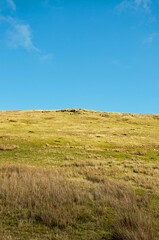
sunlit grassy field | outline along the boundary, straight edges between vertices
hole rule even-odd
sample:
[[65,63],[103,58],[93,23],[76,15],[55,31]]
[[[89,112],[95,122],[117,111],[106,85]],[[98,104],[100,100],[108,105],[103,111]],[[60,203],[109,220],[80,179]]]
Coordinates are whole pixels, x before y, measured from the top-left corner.
[[32,240],[100,240],[104,239],[113,240],[148,240],[159,239],[159,115],[112,113],[83,110],[75,110],[44,111],[0,111],[0,240],[21,240],[25,239]]

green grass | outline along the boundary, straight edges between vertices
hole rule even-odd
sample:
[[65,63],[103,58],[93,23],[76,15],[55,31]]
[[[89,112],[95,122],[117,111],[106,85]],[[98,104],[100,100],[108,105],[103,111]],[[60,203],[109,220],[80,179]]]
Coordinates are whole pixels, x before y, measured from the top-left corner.
[[[5,204],[5,199],[0,194],[0,200],[1,204],[0,213],[1,224],[0,229],[0,235],[1,239],[28,239],[32,240],[47,239],[64,239],[62,240],[73,239],[93,240],[108,239],[115,240],[119,239],[114,233],[119,227],[122,221],[116,215],[118,204],[114,206],[107,201],[105,202],[106,208],[101,204],[102,208],[99,208],[99,200],[90,201],[90,195],[100,186],[105,185],[108,179],[115,181],[114,183],[128,184],[135,192],[136,199],[135,204],[144,211],[145,216],[151,217],[151,223],[153,226],[153,239],[159,239],[159,148],[159,115],[112,113],[82,110],[76,112],[46,111],[0,111],[0,148],[5,150],[0,150],[0,169],[16,166],[23,169],[33,168],[38,170],[39,168],[56,170],[65,175],[66,180],[74,184],[75,188],[81,186],[81,192],[86,191],[89,193],[87,197],[88,202],[81,205],[76,209],[82,209],[80,213],[80,218],[75,220],[74,224],[69,223],[62,228],[56,224],[50,227],[44,222],[38,219],[26,216],[27,208],[16,204],[12,206]],[[120,233],[120,239],[137,240],[151,240],[151,238],[132,235],[127,236]],[[18,146],[18,148],[13,150],[8,150],[4,148],[7,146]],[[117,220],[118,228],[114,224]]]

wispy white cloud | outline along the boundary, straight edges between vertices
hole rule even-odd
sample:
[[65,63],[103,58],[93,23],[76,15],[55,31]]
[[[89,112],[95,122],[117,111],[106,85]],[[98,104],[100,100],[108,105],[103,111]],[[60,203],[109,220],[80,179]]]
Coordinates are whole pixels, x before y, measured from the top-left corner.
[[152,11],[151,10],[151,4],[152,4],[151,0],[143,0],[143,4],[142,2],[143,6],[143,8],[148,12]]
[[16,9],[16,5],[13,0],[6,0],[8,4],[12,9],[13,10],[15,11]]
[[23,24],[17,23],[13,21],[12,28],[7,32],[8,40],[8,45],[13,48],[23,47],[24,48],[27,50],[34,50],[39,52],[40,50],[34,46],[32,39],[32,35],[30,25],[28,24]]
[[[33,40],[31,26],[27,23],[23,21],[20,19],[13,17],[13,11],[10,11],[10,14],[6,16],[7,15],[3,14],[3,8],[0,13],[0,22],[6,24],[5,33],[4,31],[5,38],[5,42],[9,48],[15,48],[13,49],[21,48],[26,49],[24,50],[31,51],[39,53],[37,55],[42,62],[47,61],[47,62],[52,60],[52,54],[43,54],[43,53],[40,49],[36,47]],[[7,3],[7,7],[15,11],[16,11],[16,4],[15,6],[14,0],[3,0],[4,3]]]
[[[6,27],[6,42],[9,47],[13,48],[17,48],[21,47],[27,50],[31,50],[39,52],[41,51],[36,47],[35,46],[32,39],[32,33],[30,25],[27,23],[23,23],[21,20],[14,17],[12,17],[12,13],[11,11],[9,16],[1,15],[0,16],[0,21],[2,22],[8,23],[8,27]],[[4,0],[12,10],[16,11],[16,6],[13,0]],[[3,12],[2,13],[3,15]]]
[[131,3],[133,2],[125,0],[123,1],[119,4],[116,6],[115,10],[119,13],[121,13],[128,9],[134,9],[134,4]]
[[122,0],[124,1],[120,1],[122,2],[116,6],[116,10],[120,13],[121,13],[129,9],[130,10],[137,11],[142,9],[143,10],[148,13],[151,12],[151,7],[152,1],[150,0]]
[[41,54],[40,59],[42,62],[47,62],[45,61],[49,62],[47,61],[52,61],[53,57],[52,54],[44,54],[46,55],[42,55]]
[[147,37],[145,38],[143,42],[144,44],[148,43],[152,43],[154,40],[159,34],[157,33],[153,33],[151,34]]
[[32,37],[32,33],[31,28],[29,24],[21,23],[21,21],[14,18],[10,16],[2,16],[1,14],[0,18],[0,22],[1,21],[8,23],[8,28],[6,32],[6,37],[7,45],[11,48],[16,48],[21,47],[27,50],[33,50],[39,52],[41,51],[33,44]]

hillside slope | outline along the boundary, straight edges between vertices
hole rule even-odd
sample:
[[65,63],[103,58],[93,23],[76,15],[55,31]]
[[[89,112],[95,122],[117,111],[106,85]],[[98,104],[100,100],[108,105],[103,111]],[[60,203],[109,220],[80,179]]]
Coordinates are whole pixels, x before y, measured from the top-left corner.
[[78,109],[54,111],[41,110],[19,111],[0,111],[0,167],[1,171],[0,180],[0,217],[1,221],[0,232],[1,239],[63,239],[96,240],[100,239],[121,240],[146,240],[159,239],[159,138],[159,115],[111,113]]

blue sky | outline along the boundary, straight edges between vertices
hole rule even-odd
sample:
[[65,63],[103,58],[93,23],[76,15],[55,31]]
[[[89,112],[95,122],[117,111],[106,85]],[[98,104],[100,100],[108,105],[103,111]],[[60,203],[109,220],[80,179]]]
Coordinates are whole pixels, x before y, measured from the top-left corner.
[[82,108],[96,110],[116,112],[153,113],[159,113],[159,0],[153,0],[38,0],[0,0],[0,110],[39,109]]

